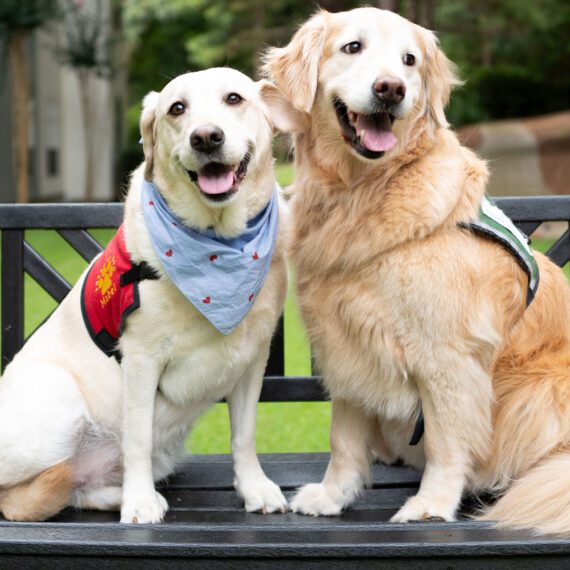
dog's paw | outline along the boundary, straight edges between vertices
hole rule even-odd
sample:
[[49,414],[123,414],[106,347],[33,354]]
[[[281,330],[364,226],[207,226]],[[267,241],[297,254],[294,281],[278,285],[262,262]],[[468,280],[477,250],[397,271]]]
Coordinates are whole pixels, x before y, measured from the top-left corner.
[[276,512],[278,511],[283,513],[287,512],[287,501],[283,495],[278,485],[266,477],[265,478],[251,481],[251,480],[244,484],[235,483],[236,489],[245,502],[245,510],[248,512],[260,512],[264,514]]
[[168,508],[167,502],[160,493],[154,491],[152,494],[123,499],[121,510],[121,523],[132,524],[145,524],[158,523],[162,521]]
[[398,523],[404,523],[414,521],[446,521],[450,522],[455,520],[455,506],[437,500],[431,500],[417,495],[408,499],[402,508],[391,518],[391,522]]
[[332,516],[340,514],[344,505],[332,497],[329,490],[321,483],[317,484],[309,484],[302,487],[294,498],[291,504],[291,510],[297,513],[316,516]]

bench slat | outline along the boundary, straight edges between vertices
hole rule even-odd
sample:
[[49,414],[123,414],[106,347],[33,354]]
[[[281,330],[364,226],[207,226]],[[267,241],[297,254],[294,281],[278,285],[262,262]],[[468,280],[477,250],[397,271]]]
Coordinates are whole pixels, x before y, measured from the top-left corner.
[[320,382],[320,377],[274,377],[270,376],[265,378],[260,397],[260,401],[265,402],[272,402],[295,401],[299,402],[310,401],[324,401],[328,399],[324,391]]
[[23,268],[39,285],[59,303],[64,299],[71,289],[69,282],[54,268],[28,243],[24,241],[24,263]]
[[[208,461],[206,455],[196,462],[191,456],[182,462],[177,469],[176,474],[168,479],[168,488],[175,489],[233,489],[233,468],[230,456],[222,456],[223,459],[212,462]],[[313,454],[293,454],[291,460],[271,461],[268,455],[259,455],[265,474],[285,489],[291,489],[308,482],[316,482],[321,480],[328,464],[328,454],[320,454],[319,459],[313,460],[308,460]],[[377,464],[372,469],[372,483],[375,488],[418,485],[420,480],[420,472],[410,468]]]
[[[74,229],[97,228],[117,228],[122,221],[124,204],[120,203],[61,203],[59,204],[0,204],[0,229]],[[498,197],[494,200],[514,222],[559,221],[570,220],[570,196],[529,196],[527,197]]]
[[547,254],[552,260],[553,262],[562,267],[570,260],[570,228],[556,241],[548,251]]
[[1,311],[2,317],[2,370],[12,359],[24,343],[24,230],[4,230],[2,234],[2,287],[1,291],[2,305]]
[[77,230],[61,229],[57,231],[73,248],[77,252],[88,262],[89,262],[104,249],[86,230]]
[[74,229],[97,228],[117,228],[122,222],[124,207],[122,203],[98,203],[84,204],[63,203],[59,204],[0,204],[0,229]]
[[570,220],[570,196],[526,196],[524,197],[500,197],[494,198],[497,205],[515,222],[546,221],[566,221]]

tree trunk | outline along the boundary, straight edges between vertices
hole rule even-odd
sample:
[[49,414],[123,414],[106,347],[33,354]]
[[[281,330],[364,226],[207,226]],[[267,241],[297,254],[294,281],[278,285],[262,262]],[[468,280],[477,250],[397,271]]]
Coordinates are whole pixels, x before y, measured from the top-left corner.
[[434,30],[436,27],[435,22],[436,0],[425,0],[425,16],[424,27],[430,30]]
[[381,9],[388,10],[398,13],[400,8],[400,0],[377,0],[377,7]]
[[14,171],[16,182],[16,198],[19,203],[25,203],[29,202],[28,143],[29,117],[29,91],[28,70],[26,58],[26,42],[28,35],[25,30],[17,29],[11,36],[9,44],[9,53],[12,89],[11,97],[12,115],[12,127],[14,135],[13,155]]
[[[266,26],[266,7],[265,0],[256,0],[254,7],[254,37],[259,46],[265,44],[266,40],[267,27]],[[262,60],[262,54],[261,50],[256,50],[255,71],[257,76],[261,68]],[[261,79],[258,75],[256,78]]]
[[337,12],[342,11],[346,9],[346,2],[343,0],[319,0],[318,5],[328,11],[333,12]]
[[421,0],[418,5],[416,1],[416,20],[415,18],[416,23],[428,29],[432,30],[434,29],[435,9],[435,0]]
[[81,68],[78,72],[82,110],[84,141],[85,165],[85,182],[84,191],[85,201],[90,202],[94,200],[94,165],[93,161],[94,157],[93,139],[94,135],[92,127],[93,119],[91,84],[89,71]]
[[409,5],[409,12],[408,19],[415,23],[418,23],[418,12],[419,14],[418,5],[418,0],[410,0]]

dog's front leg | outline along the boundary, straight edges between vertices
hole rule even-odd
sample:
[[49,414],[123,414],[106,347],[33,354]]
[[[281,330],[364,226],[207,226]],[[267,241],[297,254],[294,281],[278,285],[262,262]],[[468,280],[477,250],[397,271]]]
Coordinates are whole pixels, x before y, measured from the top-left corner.
[[155,397],[160,375],[160,369],[157,362],[145,355],[131,354],[127,350],[122,362],[123,384],[123,426],[122,441],[123,463],[123,486],[121,512],[121,523],[157,523],[162,521],[168,506],[164,498],[155,490],[152,469],[153,429],[153,421]]
[[310,515],[336,515],[352,502],[369,478],[371,458],[371,437],[374,432],[374,420],[359,409],[345,401],[333,399],[330,437],[331,445],[331,457],[323,482],[316,484],[308,484],[301,488],[290,506],[294,512]]
[[[255,438],[256,420],[256,409],[261,389],[266,362],[266,358],[261,358],[251,366],[247,373],[241,378],[228,398],[232,435],[232,448],[235,478],[234,485],[240,496],[244,499],[246,511],[251,512],[259,511],[267,513],[278,511],[287,512],[287,502],[279,487],[266,476],[259,462],[256,452]],[[266,355],[268,351],[262,351]]]
[[[425,423],[424,445],[426,460],[426,465],[418,493],[409,499],[393,518],[391,522],[402,522],[432,520],[453,521],[460,503],[468,474],[475,464],[483,462],[490,448],[492,387],[490,377],[474,358],[456,356],[456,359],[446,359],[445,363],[429,363],[418,379]],[[433,364],[440,364],[434,370]]]

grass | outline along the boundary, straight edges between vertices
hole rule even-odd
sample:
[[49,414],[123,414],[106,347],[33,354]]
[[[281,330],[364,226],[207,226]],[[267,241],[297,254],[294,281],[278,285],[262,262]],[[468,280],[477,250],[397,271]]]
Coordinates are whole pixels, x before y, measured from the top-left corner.
[[[274,452],[325,451],[329,450],[328,433],[330,421],[330,403],[259,403],[258,409],[257,445],[259,453]],[[310,351],[305,332],[293,294],[292,278],[285,308],[285,373],[290,376],[310,376]],[[228,413],[226,404],[218,404],[198,420],[187,441],[187,449],[195,453],[228,453],[230,449],[230,434]],[[26,240],[71,283],[75,283],[87,265],[55,231],[43,230],[26,231]],[[25,332],[28,336],[57,307],[54,300],[26,274],[25,281]],[[282,187],[292,183],[294,174],[292,165],[278,163],[276,167],[277,178]],[[92,235],[105,246],[115,232],[111,230],[91,230]],[[538,239],[533,241],[533,247],[539,251],[545,252],[553,240]],[[570,280],[570,268],[567,264],[564,270]]]
[[293,164],[289,163],[276,163],[275,168],[276,178],[280,185],[284,187],[289,185],[293,183],[294,179],[294,168]]

